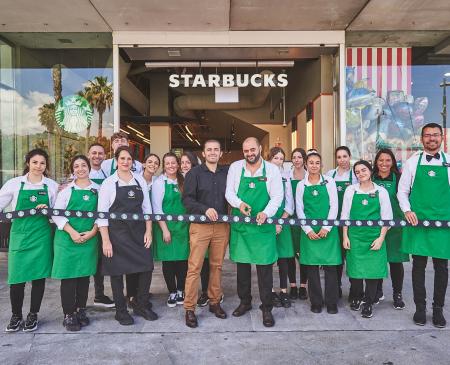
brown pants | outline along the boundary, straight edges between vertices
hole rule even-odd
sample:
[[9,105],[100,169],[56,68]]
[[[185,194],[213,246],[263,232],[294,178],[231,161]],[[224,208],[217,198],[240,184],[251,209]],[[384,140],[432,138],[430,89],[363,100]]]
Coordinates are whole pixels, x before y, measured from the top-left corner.
[[190,253],[188,263],[188,272],[186,278],[184,308],[187,310],[195,310],[197,303],[200,274],[206,253],[209,247],[209,263],[210,269],[208,291],[208,295],[211,304],[215,304],[219,303],[222,293],[221,282],[222,265],[229,240],[229,225],[225,223],[202,224],[192,223],[190,226]]

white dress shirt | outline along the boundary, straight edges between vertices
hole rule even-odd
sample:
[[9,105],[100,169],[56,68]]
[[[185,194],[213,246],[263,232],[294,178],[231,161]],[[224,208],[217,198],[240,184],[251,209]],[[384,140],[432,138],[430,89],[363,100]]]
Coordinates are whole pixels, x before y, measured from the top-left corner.
[[[118,182],[119,187],[128,186],[134,186],[139,184],[143,191],[142,214],[151,214],[152,212],[149,195],[146,191],[147,183],[140,174],[133,174],[133,178],[128,182],[126,182],[120,179],[116,170],[116,172],[105,180],[100,187],[98,205],[98,212],[109,212],[110,208],[114,202],[116,197],[116,182]],[[108,219],[98,219],[98,227],[108,226]]]
[[[333,178],[335,182],[345,182],[349,181],[350,177],[350,173],[352,174],[352,178],[350,182],[350,184],[354,184],[358,183],[358,181],[354,173],[353,174],[353,169],[351,169],[347,171],[342,174],[339,174],[338,167],[327,172],[325,175]],[[336,171],[336,173],[334,177],[333,176]]]
[[284,198],[285,200],[285,204],[284,211],[290,215],[294,214],[294,207],[295,209],[294,203],[295,205],[293,194],[291,182],[289,178],[289,174],[287,173],[283,173],[283,170],[281,170],[282,176],[286,179],[285,186],[285,194]]
[[[305,186],[316,186],[320,185],[324,181],[326,181],[326,188],[328,193],[329,199],[329,210],[327,218],[329,220],[334,220],[337,218],[338,210],[338,198],[336,185],[334,180],[330,177],[325,178],[321,176],[319,181],[317,184],[313,184],[310,182],[308,177],[299,182],[297,186],[295,198],[296,204],[296,211],[298,219],[307,219],[318,218],[316,217],[306,217],[304,210],[304,205],[303,201]],[[313,230],[310,226],[302,226],[303,231],[307,234]],[[323,228],[327,230],[331,232],[332,226],[324,226]]]
[[345,220],[350,219],[350,212],[352,204],[353,196],[355,194],[369,194],[374,193],[377,191],[379,192],[380,208],[380,215],[382,220],[389,220],[393,219],[393,214],[390,200],[388,192],[385,188],[373,183],[374,187],[373,189],[367,192],[362,191],[359,183],[347,187],[344,194],[343,203],[341,214],[341,220]]
[[260,168],[256,171],[254,175],[251,175],[250,171],[246,169],[246,160],[241,160],[234,162],[230,165],[227,177],[226,191],[225,196],[230,205],[235,208],[239,208],[242,201],[237,195],[241,179],[242,170],[244,167],[244,177],[261,177],[263,174],[264,163],[265,165],[267,179],[266,184],[270,200],[263,211],[269,218],[275,215],[283,200],[283,190],[281,173],[279,168],[275,165],[269,162],[263,160]]
[[40,182],[35,184],[28,181],[28,174],[13,178],[7,181],[0,190],[0,211],[3,211],[6,207],[10,206],[12,211],[16,209],[18,195],[21,187],[21,183],[24,182],[25,183],[23,189],[26,190],[34,190],[43,189],[44,184],[48,185],[47,186],[49,198],[49,208],[52,208],[56,199],[58,188],[58,184],[54,180],[44,177]]
[[[290,180],[297,180],[294,176],[294,170],[293,168],[289,170],[287,176],[288,174],[288,176]],[[305,168],[304,173],[304,178],[306,178],[308,174],[307,170]]]
[[[412,188],[417,168],[418,161],[421,153],[422,152],[418,151],[407,160],[404,164],[402,171],[401,177],[399,181],[398,188],[397,197],[402,211],[405,212],[411,211],[411,208],[409,200],[410,193]],[[426,157],[427,153],[423,152],[423,155],[421,161],[421,165],[432,166],[442,166],[443,160],[442,155],[444,154],[447,162],[450,163],[450,155],[440,152],[441,156],[439,160],[434,158],[429,161],[427,161]],[[448,173],[449,185],[450,183],[450,168],[447,168]],[[433,192],[438,194],[440,192]]]
[[167,181],[168,184],[172,184],[177,185],[177,179],[172,179],[168,178],[165,174],[161,174],[160,176],[155,179],[151,188],[152,189],[151,196],[152,207],[155,214],[164,214],[163,207],[163,201],[165,194],[165,182]]
[[[117,161],[115,161],[115,159],[108,159],[103,161],[101,165],[101,168],[105,173],[108,178],[111,174],[111,166],[114,160],[114,167],[117,169]],[[134,159],[133,166],[134,170],[133,173],[138,174],[142,173],[143,170],[142,165],[139,161],[135,160]]]
[[[100,186],[93,182],[88,186],[84,188],[79,187],[74,181],[67,185],[64,189],[58,193],[55,203],[53,207],[54,209],[65,210],[69,203],[71,197],[72,191],[72,186],[76,190],[84,190],[88,191],[93,189],[97,190],[97,194],[98,193]],[[64,226],[69,220],[64,216],[52,216],[52,220],[57,226],[59,230],[63,230]],[[97,223],[97,220],[94,222]]]
[[89,178],[92,179],[106,179],[109,175],[108,173],[101,168],[98,170],[93,169],[95,168],[91,168],[89,175]]

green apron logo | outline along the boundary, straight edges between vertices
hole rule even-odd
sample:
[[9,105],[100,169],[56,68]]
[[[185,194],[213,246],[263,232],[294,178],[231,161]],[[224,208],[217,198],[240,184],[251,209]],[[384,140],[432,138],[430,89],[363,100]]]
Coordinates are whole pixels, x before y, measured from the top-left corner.
[[71,133],[77,133],[81,132],[89,127],[92,121],[93,115],[93,109],[86,99],[78,95],[71,95],[62,98],[57,104],[55,112],[55,118],[58,125],[64,130]]

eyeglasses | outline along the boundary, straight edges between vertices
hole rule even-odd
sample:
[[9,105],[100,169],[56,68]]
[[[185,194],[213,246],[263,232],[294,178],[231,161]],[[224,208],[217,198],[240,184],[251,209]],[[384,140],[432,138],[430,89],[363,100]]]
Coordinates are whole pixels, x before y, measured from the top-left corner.
[[440,133],[436,133],[432,134],[425,134],[421,137],[425,138],[429,138],[433,137],[436,138],[442,136],[442,134]]

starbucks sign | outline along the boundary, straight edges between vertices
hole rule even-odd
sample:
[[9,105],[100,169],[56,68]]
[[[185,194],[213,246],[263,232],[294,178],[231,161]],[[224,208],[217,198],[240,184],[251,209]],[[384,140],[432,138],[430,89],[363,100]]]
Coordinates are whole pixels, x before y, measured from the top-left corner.
[[55,118],[58,125],[60,127],[64,130],[71,133],[77,133],[81,132],[89,127],[92,121],[93,115],[93,109],[86,99],[78,95],[71,95],[62,98],[56,106],[55,113]]

